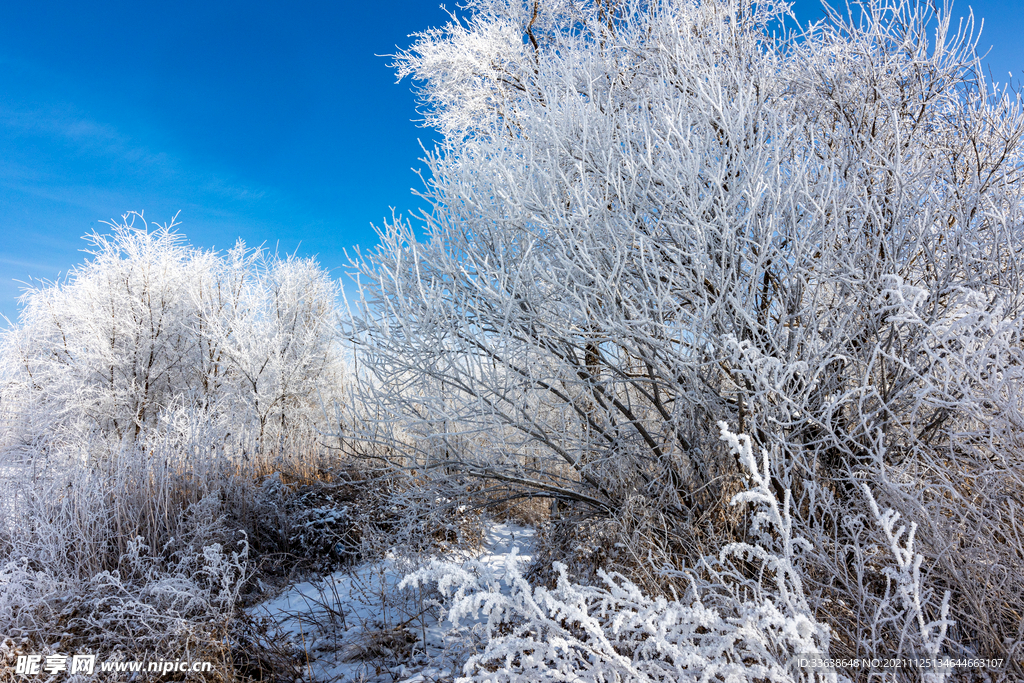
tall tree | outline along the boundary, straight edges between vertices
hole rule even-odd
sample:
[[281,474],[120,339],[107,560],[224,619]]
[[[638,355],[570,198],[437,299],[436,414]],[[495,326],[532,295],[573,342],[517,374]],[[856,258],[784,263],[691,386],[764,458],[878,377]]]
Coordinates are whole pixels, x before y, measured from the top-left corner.
[[[487,480],[514,495],[549,495],[606,515],[645,506],[677,548],[686,548],[712,518],[733,536],[720,511],[741,479],[739,467],[718,440],[716,421],[725,419],[773,455],[776,493],[792,488],[805,521],[833,544],[818,558],[837,572],[849,569],[847,512],[865,509],[856,480],[873,480],[902,510],[929,517],[934,562],[947,562],[955,534],[928,485],[946,491],[953,515],[986,534],[1000,495],[1020,487],[1022,344],[1022,112],[1019,97],[989,88],[979,67],[970,20],[955,29],[949,10],[902,0],[868,2],[797,32],[785,32],[788,6],[781,2],[474,0],[465,18],[423,33],[394,60],[399,75],[417,81],[424,119],[443,139],[429,155],[423,236],[402,220],[383,226],[380,247],[358,260],[367,304],[353,325],[377,394],[433,442],[456,425],[488,446],[445,451],[447,469]],[[971,513],[964,477],[996,498]],[[1000,559],[1020,569],[1023,559],[1009,550]],[[993,631],[985,647],[1003,648]]]

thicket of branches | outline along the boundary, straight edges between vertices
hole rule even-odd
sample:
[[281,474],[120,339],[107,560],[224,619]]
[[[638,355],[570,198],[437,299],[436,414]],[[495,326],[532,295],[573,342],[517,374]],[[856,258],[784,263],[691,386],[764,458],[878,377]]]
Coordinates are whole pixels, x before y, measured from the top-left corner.
[[940,594],[951,591],[948,652],[1003,657],[1017,674],[1024,629],[1024,542],[1021,538],[1022,407],[1022,166],[1024,118],[1019,97],[990,86],[980,69],[972,20],[956,22],[951,8],[900,0],[872,0],[798,31],[785,32],[786,3],[520,0],[472,0],[467,18],[421,34],[394,62],[399,75],[417,82],[425,120],[444,140],[429,156],[424,235],[402,220],[384,226],[381,247],[358,260],[365,297],[349,331],[360,347],[363,400],[420,435],[415,444],[383,454],[442,485],[457,479],[507,497],[552,497],[555,514],[576,522],[589,517],[625,552],[622,569],[651,590],[669,591],[676,571],[748,535],[746,524],[726,504],[744,485],[742,467],[720,440],[716,424],[724,419],[772,458],[772,490],[779,501],[791,491],[794,527],[814,544],[799,556],[811,610],[834,630],[834,655],[922,654],[927,648],[896,612],[880,549],[890,545],[882,528],[867,523],[880,503],[916,523],[916,545],[933,592],[921,609],[938,620]]

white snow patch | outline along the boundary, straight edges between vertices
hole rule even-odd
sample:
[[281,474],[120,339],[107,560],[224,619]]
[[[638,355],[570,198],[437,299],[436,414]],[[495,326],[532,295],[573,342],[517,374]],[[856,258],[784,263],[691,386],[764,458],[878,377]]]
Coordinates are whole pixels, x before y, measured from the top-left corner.
[[[419,683],[452,678],[458,645],[444,636],[452,628],[450,623],[438,620],[438,609],[419,588],[397,589],[403,578],[418,567],[411,559],[390,555],[380,561],[367,563],[311,581],[293,585],[283,593],[250,609],[250,615],[271,622],[279,638],[287,641],[302,653],[300,661],[309,680],[321,682],[376,681]],[[511,523],[490,523],[485,527],[484,544],[482,550],[435,558],[450,561],[476,561],[484,563],[500,576],[504,573],[507,556],[514,550],[525,563],[530,562],[535,545],[535,529]],[[420,564],[426,564],[431,558],[425,556]]]

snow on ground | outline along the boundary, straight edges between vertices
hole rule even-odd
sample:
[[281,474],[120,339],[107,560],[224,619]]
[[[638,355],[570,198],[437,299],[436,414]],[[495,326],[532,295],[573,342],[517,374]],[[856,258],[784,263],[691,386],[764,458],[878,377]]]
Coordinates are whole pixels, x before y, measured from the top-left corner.
[[[466,641],[445,637],[451,625],[439,620],[437,607],[417,587],[399,591],[398,585],[406,575],[416,568],[411,560],[388,555],[385,559],[334,573],[319,580],[294,585],[280,595],[249,609],[252,616],[272,623],[278,638],[288,642],[300,656],[300,661],[310,681],[346,683],[350,681],[422,683],[453,677],[460,672],[452,671]],[[515,549],[519,557],[528,564],[534,548],[535,529],[514,524],[492,522],[485,527],[484,545],[479,552],[440,558],[448,561],[475,560],[488,566],[500,576],[504,571],[506,557]],[[421,566],[431,559],[423,558]]]

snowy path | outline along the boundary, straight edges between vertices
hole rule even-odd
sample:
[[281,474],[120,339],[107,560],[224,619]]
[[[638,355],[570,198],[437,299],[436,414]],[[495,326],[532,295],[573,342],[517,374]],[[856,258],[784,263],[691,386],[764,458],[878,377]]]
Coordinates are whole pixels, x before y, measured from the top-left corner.
[[[425,603],[418,589],[398,590],[398,583],[415,568],[410,561],[389,557],[381,561],[365,564],[329,575],[318,581],[296,584],[277,597],[260,604],[249,611],[254,617],[265,618],[275,625],[278,637],[287,640],[299,652],[308,680],[320,682],[376,681],[420,683],[451,677],[452,643],[445,640],[446,623],[438,623],[436,609]],[[535,544],[535,529],[508,523],[491,523],[485,528],[484,547],[480,552],[463,558],[480,562],[501,572],[507,555],[515,548],[520,558],[529,562]],[[455,561],[459,559],[448,555],[437,559]]]

